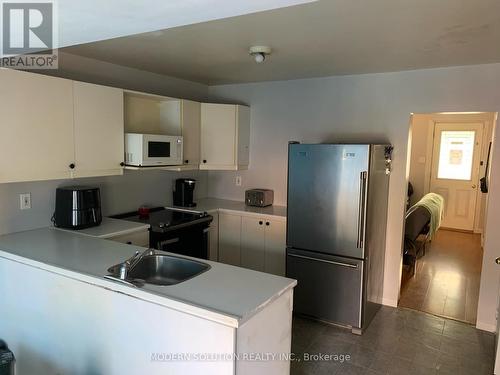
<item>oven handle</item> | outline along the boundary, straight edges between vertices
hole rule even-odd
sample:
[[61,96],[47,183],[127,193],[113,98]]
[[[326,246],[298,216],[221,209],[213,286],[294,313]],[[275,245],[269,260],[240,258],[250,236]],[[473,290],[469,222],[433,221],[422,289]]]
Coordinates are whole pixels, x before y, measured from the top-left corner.
[[159,249],[162,249],[163,246],[179,242],[180,240],[181,239],[177,237],[177,238],[170,239],[161,241],[158,241],[158,245]]

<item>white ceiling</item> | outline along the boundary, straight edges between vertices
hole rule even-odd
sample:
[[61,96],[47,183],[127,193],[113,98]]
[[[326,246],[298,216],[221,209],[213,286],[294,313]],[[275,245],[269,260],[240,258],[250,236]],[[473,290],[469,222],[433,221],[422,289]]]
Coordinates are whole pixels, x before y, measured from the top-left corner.
[[246,1],[224,0],[104,0],[56,0],[58,12],[59,30],[59,43],[61,47],[91,42],[185,25],[284,7],[309,2],[315,0],[258,0]]
[[[213,84],[306,78],[311,77],[393,71],[460,65],[500,62],[500,0],[380,0],[374,1],[322,0],[312,3],[137,35],[67,48],[66,52],[204,83]],[[255,64],[248,54],[248,47],[254,44],[266,44],[273,48],[273,55],[262,64]]]

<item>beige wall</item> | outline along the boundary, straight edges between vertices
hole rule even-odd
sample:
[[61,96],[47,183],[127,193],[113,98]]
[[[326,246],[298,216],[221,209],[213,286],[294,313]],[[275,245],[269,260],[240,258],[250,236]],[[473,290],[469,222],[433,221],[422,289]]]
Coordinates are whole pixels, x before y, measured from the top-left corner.
[[[412,116],[411,129],[412,133],[411,148],[409,180],[413,186],[415,191],[411,201],[412,204],[416,203],[421,197],[429,192],[429,188],[432,158],[433,140],[433,130],[436,122],[470,123],[477,122],[481,122],[485,124],[481,154],[481,160],[486,161],[487,157],[489,141],[491,143],[493,125],[495,121],[495,113],[490,112],[488,113],[439,113],[415,114]],[[483,233],[486,202],[487,194],[478,193],[474,232]],[[484,177],[486,163],[480,169],[479,176]]]
[[[289,140],[308,142],[373,142],[388,141],[394,145],[394,170],[391,176],[388,215],[384,286],[384,304],[397,305],[400,287],[403,220],[407,181],[407,159],[410,113],[477,111],[500,111],[500,64],[482,65],[363,75],[318,78],[314,79],[214,86],[209,89],[212,100],[237,101],[251,106],[251,120],[250,165],[248,171],[228,172],[209,172],[208,196],[242,200],[245,188],[264,187],[275,189],[276,204],[286,204],[287,144]],[[478,327],[494,331],[496,324],[496,309],[500,268],[493,263],[494,255],[498,256],[500,213],[500,143],[497,143],[491,183],[490,203],[493,208],[488,211],[488,224],[491,229],[486,235],[478,319]],[[237,174],[243,177],[242,187],[235,186],[234,179]]]

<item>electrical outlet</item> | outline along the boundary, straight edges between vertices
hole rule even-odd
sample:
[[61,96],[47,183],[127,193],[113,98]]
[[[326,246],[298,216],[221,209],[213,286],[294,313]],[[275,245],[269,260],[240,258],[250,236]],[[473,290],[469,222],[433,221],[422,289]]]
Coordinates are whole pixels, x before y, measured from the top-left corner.
[[235,185],[237,186],[241,186],[242,184],[242,177],[240,176],[236,176],[235,181]]
[[20,209],[23,210],[31,209],[31,193],[23,193],[25,194],[20,194]]

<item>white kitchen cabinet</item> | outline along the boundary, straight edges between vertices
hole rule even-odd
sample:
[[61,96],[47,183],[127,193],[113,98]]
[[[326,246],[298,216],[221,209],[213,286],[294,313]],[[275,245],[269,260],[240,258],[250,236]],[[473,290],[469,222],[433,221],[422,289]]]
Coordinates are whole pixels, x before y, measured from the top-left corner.
[[181,134],[183,137],[184,146],[183,144],[184,162],[185,165],[193,166],[197,170],[199,167],[200,162],[201,134],[201,103],[188,100],[181,100],[181,113],[182,117],[181,126]]
[[231,214],[219,212],[219,244],[218,248],[219,252],[218,256],[219,258],[219,262],[238,266],[241,265],[241,216],[237,214]]
[[70,165],[74,163],[73,92],[73,82],[69,80],[13,70],[0,69],[0,113],[2,117],[0,124],[0,147],[3,156],[0,160],[0,182],[8,182],[62,179],[71,177],[71,170]]
[[123,174],[124,142],[123,90],[109,87],[79,82],[74,82],[73,90],[74,102],[75,161],[74,177],[82,177],[116,175]]
[[224,104],[201,103],[201,160],[200,169],[207,170],[232,170],[247,169],[249,162],[250,118],[250,112],[249,107],[240,105]]
[[274,219],[267,217],[249,217],[242,216],[241,243],[241,266],[247,268],[283,276],[285,275],[286,231],[286,222],[281,219]]
[[265,272],[271,273],[276,275],[285,276],[286,272],[286,220],[266,219],[265,240]]
[[225,263],[274,274],[282,276],[285,276],[286,253],[286,219],[278,217],[238,214],[219,212],[219,261]]
[[241,266],[247,268],[259,271],[265,271],[265,260],[266,256],[265,252],[266,248],[265,239],[265,227],[263,219],[259,219],[254,217],[250,217],[242,216],[241,235]]
[[213,217],[213,221],[210,223],[209,230],[209,260],[218,261],[219,257],[219,219],[218,210],[206,212]]

